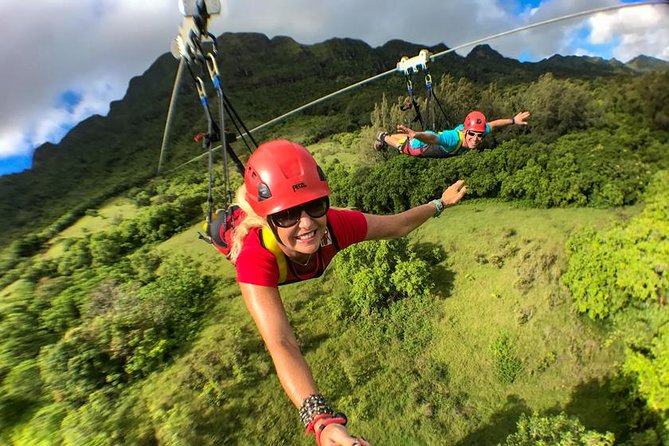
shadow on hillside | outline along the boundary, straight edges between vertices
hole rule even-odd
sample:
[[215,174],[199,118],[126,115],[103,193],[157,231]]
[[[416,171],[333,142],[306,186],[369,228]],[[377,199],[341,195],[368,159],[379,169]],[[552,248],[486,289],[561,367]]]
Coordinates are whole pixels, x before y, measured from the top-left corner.
[[595,430],[601,433],[614,432],[616,439],[616,444],[626,441],[633,432],[642,432],[648,429],[661,429],[662,421],[658,414],[649,410],[645,402],[640,399],[629,397],[633,384],[625,376],[614,376],[601,379],[595,379],[581,384],[574,389],[569,402],[561,409],[570,416],[577,417],[587,429]]
[[457,443],[456,446],[485,446],[489,445],[493,446],[504,442],[508,435],[516,431],[516,424],[522,413],[531,413],[531,410],[524,401],[516,395],[510,395],[502,409],[493,415],[488,423],[470,434]]
[[443,266],[448,257],[448,253],[444,250],[442,246],[436,243],[426,242],[421,242],[413,245],[413,249],[419,257],[430,264],[431,274],[436,286],[436,293],[441,297],[446,298],[451,296],[455,277],[455,273]]
[[[592,380],[578,385],[573,391],[569,402],[564,406],[557,405],[542,412],[538,415],[545,417],[555,416],[562,412],[579,420],[587,430],[594,430],[601,433],[610,432],[614,433],[617,444],[627,441],[634,432],[640,433],[649,430],[662,431],[662,421],[656,414],[649,411],[642,400],[629,398],[630,383],[623,378],[618,376]],[[459,442],[455,446],[491,446],[502,444],[507,436],[517,431],[516,424],[522,414],[532,415],[532,411],[521,398],[515,395],[507,396],[507,401],[503,409],[494,414],[488,423],[470,434]],[[629,426],[634,426],[632,433]]]
[[549,411],[546,413],[558,413],[562,411],[571,416],[578,418],[587,429],[593,429],[600,432],[613,431],[618,436],[620,421],[616,412],[616,402],[621,397],[615,393],[612,378],[606,377],[602,379],[596,379],[582,383],[575,387],[572,393],[570,401],[562,408]]

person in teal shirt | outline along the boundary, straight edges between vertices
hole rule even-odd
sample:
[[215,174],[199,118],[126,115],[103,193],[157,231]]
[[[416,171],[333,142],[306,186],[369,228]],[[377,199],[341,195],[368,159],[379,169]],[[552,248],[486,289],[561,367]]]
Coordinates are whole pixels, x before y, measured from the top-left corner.
[[479,146],[484,136],[496,128],[512,125],[527,125],[527,118],[531,115],[527,110],[517,114],[512,118],[503,118],[488,122],[484,114],[479,111],[472,111],[466,117],[463,123],[451,130],[444,130],[440,132],[427,131],[419,132],[400,124],[397,128],[399,133],[391,134],[380,132],[374,143],[374,148],[379,151],[392,147],[407,155],[426,158],[443,158],[461,155]]

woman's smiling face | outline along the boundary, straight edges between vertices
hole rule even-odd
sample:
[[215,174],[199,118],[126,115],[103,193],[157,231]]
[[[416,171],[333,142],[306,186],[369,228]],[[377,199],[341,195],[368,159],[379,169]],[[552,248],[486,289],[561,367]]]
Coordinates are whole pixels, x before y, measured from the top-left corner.
[[308,254],[312,254],[318,251],[322,237],[325,233],[327,217],[324,215],[318,218],[311,217],[306,211],[302,210],[301,214],[298,221],[295,225],[286,228],[277,226],[276,231],[281,243],[287,248],[297,253]]
[[314,254],[319,248],[321,239],[325,233],[326,227],[326,215],[329,208],[329,197],[325,196],[279,212],[269,216],[268,219],[273,224],[280,242],[288,249],[295,252],[305,254]]

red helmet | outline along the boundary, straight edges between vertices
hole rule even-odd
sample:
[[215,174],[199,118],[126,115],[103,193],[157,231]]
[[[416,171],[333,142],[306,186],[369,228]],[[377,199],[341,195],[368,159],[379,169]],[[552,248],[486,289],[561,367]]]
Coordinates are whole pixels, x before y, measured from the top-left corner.
[[487,120],[484,114],[478,111],[471,111],[466,117],[464,121],[464,130],[472,130],[478,132],[485,132]]
[[329,195],[331,192],[324,174],[309,151],[301,145],[287,140],[275,140],[260,145],[249,158],[247,162],[244,178],[246,189],[246,198],[254,212],[262,217]]

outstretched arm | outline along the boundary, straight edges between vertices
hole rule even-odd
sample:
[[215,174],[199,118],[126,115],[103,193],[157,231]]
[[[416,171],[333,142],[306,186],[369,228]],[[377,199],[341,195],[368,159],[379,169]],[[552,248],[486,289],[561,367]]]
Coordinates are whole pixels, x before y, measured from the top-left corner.
[[298,408],[304,399],[317,391],[310,369],[301,353],[296,339],[291,327],[277,288],[238,283],[247,308],[252,317],[273,360],[278,377],[286,393],[293,403]]
[[[247,308],[253,319],[272,358],[278,376],[282,386],[295,407],[299,408],[304,400],[310,396],[318,393],[311,371],[301,352],[287,316],[277,288],[239,283],[240,289]],[[357,441],[360,446],[369,446],[367,442],[349,435],[345,426],[334,424],[330,424],[321,431],[321,444],[348,446]],[[322,422],[317,422],[314,428],[319,429]]]
[[530,117],[530,112],[524,111],[517,114],[512,118],[504,118],[491,121],[487,124],[490,126],[491,131],[497,128],[507,126],[512,124],[521,125],[525,125],[529,124],[525,121]]
[[[364,214],[368,225],[366,240],[395,239],[406,235],[435,215],[436,207],[431,203],[427,203],[397,214],[389,215],[382,215]],[[467,191],[467,187],[463,180],[459,180],[450,186],[442,193],[441,200],[445,206],[451,206],[456,204],[460,201]]]
[[436,134],[431,132],[419,132],[412,130],[412,129],[401,124],[397,125],[397,130],[402,133],[406,134],[409,138],[416,139],[426,144],[436,144],[439,142],[438,138]]

